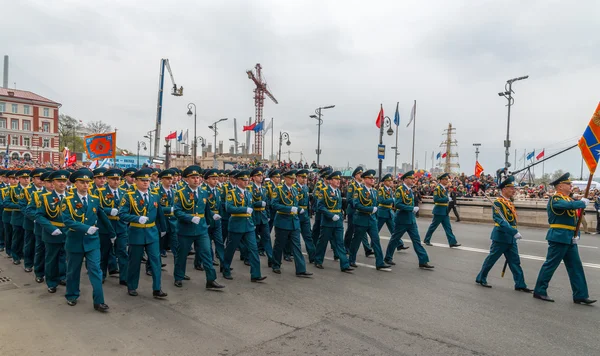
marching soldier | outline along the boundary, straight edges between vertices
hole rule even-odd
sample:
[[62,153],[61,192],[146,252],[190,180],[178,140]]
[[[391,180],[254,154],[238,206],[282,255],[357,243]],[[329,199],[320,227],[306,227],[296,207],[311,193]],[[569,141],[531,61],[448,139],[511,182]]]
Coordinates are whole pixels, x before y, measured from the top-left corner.
[[268,199],[267,203],[269,212],[269,232],[272,232],[276,211],[273,209],[271,209],[271,205],[275,192],[276,187],[281,183],[281,171],[278,169],[274,169],[269,172],[268,176],[270,180],[265,182],[265,188],[268,194],[267,195]]
[[[344,246],[347,253],[350,251],[350,246],[355,233],[355,229],[353,221],[355,210],[353,197],[357,189],[363,186],[361,176],[364,172],[362,167],[358,166],[353,172],[353,179],[348,186],[346,194],[347,208],[346,206],[347,224],[347,229],[344,238]],[[374,253],[365,235],[362,242],[366,257],[373,255]]]
[[[160,199],[160,204],[164,213],[167,225],[167,233],[163,238],[161,250],[161,258],[166,256],[166,252],[167,246],[170,246],[171,252],[173,254],[174,266],[177,260],[179,244],[178,240],[177,231],[178,224],[177,219],[174,214],[174,198],[177,193],[173,185],[175,175],[175,171],[171,169],[162,170],[158,175],[160,182],[158,188],[154,190],[158,195]],[[184,280],[188,280],[190,277],[185,276]]]
[[401,239],[404,233],[408,233],[419,261],[419,268],[431,269],[435,267],[429,263],[428,254],[421,244],[417,223],[416,222],[415,214],[420,209],[414,206],[414,196],[411,188],[414,183],[414,171],[407,172],[401,177],[403,184],[399,185],[396,190],[395,195],[394,205],[396,209],[396,214],[394,224],[394,231],[391,239],[388,245],[384,262],[390,265],[394,266],[393,257],[394,253],[398,245],[401,244]]
[[[377,213],[378,227],[378,232],[380,232],[383,226],[386,225],[390,234],[392,234],[394,230],[394,219],[395,213],[393,209],[394,207],[394,200],[392,187],[393,185],[393,179],[391,174],[386,174],[382,179],[382,183],[378,191],[377,201],[378,207]],[[398,251],[410,248],[404,245],[402,240],[399,240],[400,245],[397,248]]]
[[228,171],[229,177],[228,181],[224,182],[221,193],[221,205],[220,214],[222,218],[222,234],[223,240],[225,247],[228,243],[228,239],[229,233],[228,228],[230,215],[226,209],[226,201],[230,191],[235,189],[235,182],[236,184],[235,176],[238,172],[237,170],[233,170],[229,172]]
[[66,187],[66,183],[70,173],[65,170],[59,170],[50,173],[48,179],[52,182],[53,188],[45,193],[40,195],[39,205],[36,214],[36,219],[42,228],[42,238],[45,248],[44,265],[44,272],[48,293],[55,293],[58,285],[66,285],[66,276],[65,243],[68,231],[66,226],[63,221],[63,216],[61,212],[63,202],[67,196]]
[[133,176],[137,171],[137,169],[132,167],[125,169],[123,174],[124,180],[122,184],[122,188],[128,192],[131,192],[136,190],[135,184],[135,180]]
[[12,250],[13,230],[11,222],[12,218],[12,212],[16,209],[8,207],[6,203],[8,198],[10,199],[12,188],[17,186],[18,182],[15,176],[15,171],[10,170],[5,173],[7,177],[8,181],[8,185],[1,189],[3,210],[2,215],[2,220],[4,227],[5,251],[8,258],[12,257]]
[[7,185],[7,181],[6,172],[8,171],[0,169],[0,198],[2,198],[0,201],[0,252],[3,252],[5,249],[4,222],[3,224],[2,216],[4,207],[3,206],[3,196],[1,196],[1,192]]
[[308,179],[308,170],[302,169],[296,173],[297,182],[292,186],[297,190],[298,206],[299,208],[304,210],[304,212],[298,214],[299,218],[301,235],[303,239],[309,260],[309,263],[314,263],[315,257],[315,252],[316,248],[312,239],[311,223],[308,208],[310,202],[309,191],[306,184]]
[[30,175],[33,183],[23,189],[23,197],[19,202],[20,209],[24,216],[23,222],[24,238],[23,256],[24,260],[24,270],[29,273],[33,271],[34,263],[36,238],[34,232],[35,222],[35,216],[37,208],[33,199],[35,192],[43,190],[43,182],[40,176],[44,173],[44,169],[37,168],[32,171]]
[[110,255],[112,250],[114,250],[120,272],[119,277],[119,284],[127,287],[127,280],[129,257],[127,250],[128,242],[128,226],[126,222],[122,221],[118,215],[121,199],[128,193],[123,187],[119,187],[123,171],[115,168],[107,170],[103,174],[103,178],[107,180],[108,184],[104,187],[97,188],[97,192],[100,199],[101,206],[111,223],[112,227],[116,233],[116,237],[112,241],[110,236],[101,231],[101,268],[103,275],[103,280],[105,280],[109,266]]
[[50,192],[54,190],[52,181],[49,178],[52,171],[45,171],[40,177],[44,185],[41,190],[35,191],[33,195],[28,209],[32,209],[35,222],[34,227],[35,242],[34,263],[34,270],[35,278],[37,283],[43,283],[45,274],[45,245],[43,239],[43,230],[41,225],[37,220],[37,213],[38,209],[41,205],[41,195]]
[[328,242],[331,242],[332,247],[339,258],[340,264],[340,268],[342,272],[350,272],[354,270],[349,265],[343,246],[343,222],[341,209],[342,205],[342,197],[339,189],[341,178],[341,172],[335,170],[327,178],[330,182],[330,186],[323,186],[319,191],[317,206],[317,211],[320,212],[321,224],[320,222],[321,236],[316,247],[315,266],[320,269],[323,269],[323,262]]
[[572,187],[569,173],[568,172],[550,184],[554,186],[556,191],[555,195],[548,201],[547,210],[550,227],[546,237],[549,246],[546,260],[540,270],[534,291],[533,297],[544,301],[555,302],[547,294],[548,285],[555,271],[562,261],[565,265],[571,285],[574,304],[591,304],[597,301],[589,298],[587,284],[577,245],[580,236],[574,236],[577,224],[577,209],[585,209],[589,201],[588,199],[574,200],[569,197]]
[[424,241],[426,245],[431,246],[430,242],[433,234],[439,225],[441,223],[446,235],[450,247],[457,247],[462,245],[457,242],[452,230],[448,210],[448,203],[450,200],[447,189],[449,181],[449,176],[448,172],[438,176],[439,185],[434,189],[433,196],[434,201],[433,216],[433,220],[427,231]]
[[354,224],[355,232],[351,242],[349,258],[350,266],[356,268],[356,257],[361,241],[365,241],[367,233],[369,235],[376,259],[376,269],[378,270],[390,268],[391,266],[384,263],[384,258],[377,228],[377,193],[373,188],[376,172],[373,170],[368,170],[361,174],[361,178],[363,179],[364,185],[356,187],[353,195],[354,219]]
[[228,230],[229,230],[229,236],[225,251],[225,262],[223,266],[223,274],[225,279],[233,279],[231,275],[231,263],[236,249],[239,245],[241,240],[244,240],[247,248],[248,258],[250,264],[251,282],[262,282],[267,276],[261,276],[260,263],[257,247],[255,233],[255,227],[252,218],[252,197],[250,193],[246,191],[249,179],[249,172],[245,171],[241,171],[235,175],[236,183],[236,187],[228,192],[226,200],[226,210],[230,215]]
[[[214,244],[217,257],[222,266],[224,259],[224,247],[222,235],[222,224],[220,212],[221,200],[218,184],[219,174],[217,169],[207,169],[204,174],[204,182],[203,189],[208,193],[207,201],[206,203],[210,212],[208,215],[206,220],[208,225],[208,232],[210,239]],[[214,255],[212,252],[212,245],[211,247],[211,257],[214,262]]]
[[154,168],[153,167],[151,176],[150,189],[153,190],[154,190],[158,188],[160,184],[159,181],[159,175],[161,171],[159,168]]
[[[268,265],[271,266],[273,262],[273,251],[271,243],[269,224],[269,220],[270,220],[267,208],[267,201],[272,201],[272,197],[262,185],[263,176],[263,172],[261,168],[255,168],[250,174],[252,182],[248,186],[247,190],[251,193],[252,199],[252,205],[253,211],[252,215],[254,224],[256,228],[256,235],[258,239],[258,249],[265,252],[268,259]],[[276,210],[271,207],[271,210]]]
[[108,169],[103,167],[101,167],[93,170],[93,181],[91,185],[90,186],[90,191],[89,193],[93,195],[98,195],[98,189],[105,187],[107,180],[108,179],[104,176]]
[[142,257],[144,250],[148,257],[146,263],[151,265],[153,284],[152,283],[153,297],[158,299],[167,297],[167,293],[163,292],[161,288],[161,267],[159,247],[159,240],[166,232],[165,220],[163,212],[159,205],[159,197],[149,191],[151,169],[142,169],[132,174],[132,179],[135,179],[136,190],[128,192],[121,200],[118,216],[123,221],[129,224],[128,236],[129,244],[129,260],[127,278],[128,295],[137,297]]
[[102,277],[100,267],[100,242],[97,224],[101,224],[109,229],[109,235],[114,236],[115,234],[106,215],[100,206],[99,197],[88,194],[89,184],[92,178],[92,172],[86,169],[73,172],[69,178],[76,188],[74,195],[64,198],[61,204],[62,215],[63,221],[67,230],[65,246],[67,257],[67,290],[65,295],[68,305],[75,306],[80,295],[80,283],[81,267],[85,256],[88,277],[93,289],[93,299],[94,309],[101,312],[106,312],[110,308],[105,304],[102,286]]
[[274,249],[273,272],[277,274],[281,274],[281,260],[284,246],[286,246],[291,239],[292,251],[294,256],[296,276],[303,277],[310,277],[313,273],[306,271],[306,266],[301,247],[300,240],[300,221],[297,214],[305,214],[305,209],[299,207],[298,198],[298,193],[292,186],[296,177],[294,169],[283,173],[285,184],[276,187],[275,196],[272,201],[272,207],[276,212],[274,224],[276,237]]
[[497,186],[501,191],[501,196],[493,203],[495,207],[492,211],[495,225],[491,235],[492,244],[490,248],[490,254],[486,257],[481,270],[476,279],[476,283],[484,287],[491,288],[487,281],[487,275],[499,258],[503,255],[505,256],[513,276],[515,284],[515,290],[529,293],[533,292],[527,286],[524,280],[524,275],[521,267],[518,249],[517,240],[523,238],[517,229],[517,212],[511,200],[516,192],[514,184],[514,176],[510,176]]
[[12,212],[11,220],[12,230],[13,230],[11,252],[14,265],[19,265],[23,257],[24,233],[23,225],[24,217],[20,204],[20,200],[24,198],[24,191],[30,184],[30,170],[22,170],[16,172],[15,176],[18,180],[18,184],[9,188],[9,193],[4,202],[5,210],[8,209]]
[[174,213],[179,222],[177,231],[179,240],[179,246],[178,257],[174,271],[175,286],[181,288],[185,275],[186,270],[187,256],[192,244],[196,244],[196,258],[199,258],[203,266],[206,276],[206,289],[220,289],[225,287],[216,282],[216,273],[213,266],[208,227],[206,223],[205,215],[211,213],[206,203],[208,196],[207,192],[200,188],[200,167],[196,166],[190,166],[185,168],[182,174],[183,178],[187,179],[187,186],[179,190],[174,200]]

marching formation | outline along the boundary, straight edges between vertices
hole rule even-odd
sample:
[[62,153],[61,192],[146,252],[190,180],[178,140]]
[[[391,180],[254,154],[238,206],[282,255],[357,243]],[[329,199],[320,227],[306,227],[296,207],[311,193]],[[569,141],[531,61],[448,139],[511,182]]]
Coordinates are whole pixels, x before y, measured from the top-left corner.
[[[282,260],[294,261],[296,277],[309,278],[314,274],[307,270],[301,242],[302,237],[309,263],[324,270],[324,257],[329,243],[342,272],[350,273],[357,267],[356,258],[362,244],[367,257],[374,254],[376,270],[388,270],[395,265],[394,253],[410,248],[401,241],[406,232],[410,238],[421,269],[432,269],[426,249],[422,246],[415,215],[418,211],[412,189],[414,181],[413,170],[401,176],[402,183],[393,191],[392,175],[385,175],[376,190],[374,170],[356,169],[347,191],[347,228],[344,235],[344,219],[340,186],[341,172],[323,168],[314,190],[312,203],[307,185],[308,170],[280,172],[277,168],[265,173],[260,167],[250,171],[204,169],[190,165],[182,171],[178,169],[125,169],[35,170],[0,171],[1,210],[0,251],[4,250],[16,266],[23,263],[25,272],[33,272],[37,283],[46,283],[48,293],[56,293],[59,286],[66,286],[65,297],[69,306],[76,306],[80,293],[81,268],[84,262],[93,291],[93,309],[103,312],[109,309],[104,299],[103,285],[108,275],[119,274],[119,284],[126,287],[128,295],[137,297],[141,266],[145,262],[146,274],[152,276],[152,294],[155,299],[168,297],[161,287],[163,262],[169,249],[173,256],[174,286],[181,288],[190,278],[186,273],[188,255],[194,255],[194,268],[205,272],[207,290],[226,287],[217,281],[216,266],[224,279],[234,280],[232,262],[236,251],[250,270],[250,282],[261,282],[268,278],[261,273],[260,257],[265,257],[274,274],[283,274]],[[553,182],[558,192],[548,203],[550,229],[547,236],[549,251],[533,292],[536,299],[553,301],[546,293],[550,279],[561,261],[565,262],[573,290],[573,299],[575,303],[591,304],[581,261],[578,254],[576,238],[577,210],[585,207],[587,200],[573,201],[569,196],[571,186],[568,174]],[[499,185],[503,193],[494,203],[491,251],[475,281],[488,289],[487,275],[497,260],[504,254],[514,278],[516,290],[529,293],[520,264],[517,242],[521,237],[517,227],[517,213],[511,200],[515,190],[512,176]],[[447,192],[448,174],[442,174],[434,191],[433,219],[423,242],[428,245],[439,223],[444,228],[450,248],[460,246],[453,234],[447,208],[451,198]],[[379,233],[384,224],[393,233],[386,250],[382,249]],[[312,228],[309,210],[314,210],[315,218]]]

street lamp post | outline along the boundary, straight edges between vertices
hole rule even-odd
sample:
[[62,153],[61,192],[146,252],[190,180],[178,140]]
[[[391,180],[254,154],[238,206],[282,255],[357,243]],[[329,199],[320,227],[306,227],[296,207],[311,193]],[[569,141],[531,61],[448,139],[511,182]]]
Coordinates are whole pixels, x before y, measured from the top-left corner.
[[505,87],[505,91],[498,93],[498,95],[506,98],[508,102],[507,106],[508,106],[507,126],[506,139],[504,142],[505,152],[505,169],[508,169],[511,165],[509,161],[510,137],[509,139],[510,125],[510,121],[511,107],[514,103],[514,99],[511,95],[515,92],[512,89],[512,84],[517,81],[523,80],[528,78],[528,75],[507,80]]
[[[149,151],[150,159],[152,160],[153,157],[152,152],[152,137],[154,132],[156,132],[156,130],[151,130],[143,137],[149,139],[149,143],[148,148],[149,146]],[[156,152],[155,153],[158,157],[158,152]]]
[[223,118],[219,120],[210,125],[209,128],[210,129],[214,131],[214,146],[213,164],[213,168],[217,169],[217,160],[216,156],[217,146],[217,135],[218,133],[217,128],[217,124],[220,122],[225,121],[229,118]]
[[318,120],[318,146],[316,151],[317,157],[317,165],[319,165],[320,159],[321,150],[320,147],[320,134],[321,126],[323,122],[321,118],[323,109],[330,109],[335,107],[335,105],[329,105],[331,106],[320,107],[315,110],[316,115],[310,115],[310,117]]
[[475,146],[476,162],[478,162],[478,158],[479,152],[480,154],[479,148],[481,145],[481,143],[473,143],[474,148]]
[[188,110],[187,115],[191,117],[192,113],[191,109],[193,106],[194,110],[193,112],[194,118],[194,130],[193,151],[193,164],[196,165],[197,161],[197,141],[196,143],[197,137],[197,124],[196,105],[193,103],[189,103],[187,107],[188,107]]
[[139,170],[140,166],[140,148],[143,148],[144,150],[148,150],[147,149],[146,145],[144,141],[138,141],[137,146],[137,167]]
[[287,140],[286,143],[288,146],[291,145],[291,141],[289,139],[289,134],[286,132],[281,132],[280,130],[279,141],[279,145],[278,160],[280,165],[281,163],[281,150],[283,139]]
[[[384,121],[380,126],[379,145],[383,145],[383,141],[384,127],[388,127],[387,133],[389,136],[393,135],[394,131],[391,127],[391,120],[388,116],[384,116]],[[379,159],[378,161],[379,171],[379,181],[381,181],[382,175],[382,163],[383,159]]]

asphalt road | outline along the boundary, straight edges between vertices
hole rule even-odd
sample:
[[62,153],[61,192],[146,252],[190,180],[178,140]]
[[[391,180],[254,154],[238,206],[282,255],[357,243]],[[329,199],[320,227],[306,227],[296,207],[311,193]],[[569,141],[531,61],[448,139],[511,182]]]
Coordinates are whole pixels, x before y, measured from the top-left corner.
[[[553,304],[533,299],[531,295],[514,291],[510,271],[501,279],[502,259],[491,272],[488,281],[494,288],[486,290],[473,282],[489,249],[491,225],[452,223],[455,233],[463,248],[449,249],[441,226],[434,235],[432,247],[426,247],[435,270],[420,270],[412,248],[396,254],[393,271],[375,271],[373,258],[367,258],[360,252],[358,269],[352,274],[341,273],[338,262],[326,261],[324,270],[308,267],[315,274],[313,279],[295,278],[293,264],[284,262],[281,276],[271,273],[262,259],[263,274],[269,277],[263,284],[250,283],[249,270],[236,258],[232,281],[218,280],[228,287],[222,292],[205,291],[204,273],[192,269],[192,258],[188,260],[188,274],[193,278],[179,290],[172,285],[172,259],[163,274],[163,289],[170,294],[166,301],[151,298],[151,277],[142,275],[138,297],[127,296],[125,287],[118,286],[118,278],[109,278],[104,286],[106,302],[111,308],[107,314],[96,313],[92,307],[91,289],[86,274],[82,275],[82,295],[76,307],[66,305],[63,286],[56,294],[50,294],[19,266],[13,266],[4,255],[0,258],[0,277],[11,278],[9,282],[0,282],[0,355],[326,355],[597,355],[600,345],[597,333],[600,316],[600,305],[584,306],[573,304],[569,282],[564,266],[559,268],[550,285],[549,294],[557,300]],[[532,289],[546,252],[545,229],[522,228],[523,241],[519,244],[526,281]],[[583,235],[580,247],[591,297],[600,296],[600,235]],[[430,218],[420,218],[419,227],[423,238]],[[390,235],[384,227],[381,234],[384,251]]]

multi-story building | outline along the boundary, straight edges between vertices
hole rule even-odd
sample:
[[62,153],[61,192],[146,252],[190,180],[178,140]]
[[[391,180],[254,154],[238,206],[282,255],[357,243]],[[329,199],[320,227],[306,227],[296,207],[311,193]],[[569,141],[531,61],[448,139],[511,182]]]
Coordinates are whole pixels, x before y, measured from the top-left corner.
[[60,104],[31,92],[7,88],[0,88],[0,157],[4,158],[8,148],[9,158],[14,159],[43,163],[59,163],[59,145],[58,122]]

